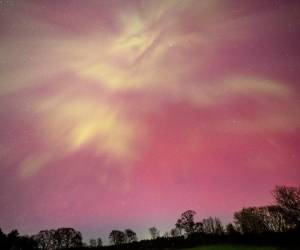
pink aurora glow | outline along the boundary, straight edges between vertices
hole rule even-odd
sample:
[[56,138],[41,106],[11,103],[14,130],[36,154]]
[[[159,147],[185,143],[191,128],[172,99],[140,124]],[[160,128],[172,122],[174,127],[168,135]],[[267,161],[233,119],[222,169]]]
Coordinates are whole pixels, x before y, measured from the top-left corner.
[[0,73],[0,226],[6,231],[18,228],[21,233],[35,233],[42,229],[70,226],[82,231],[85,237],[106,236],[114,228],[131,228],[144,238],[149,227],[154,225],[163,231],[171,228],[182,211],[189,209],[197,210],[197,217],[218,216],[225,222],[231,221],[233,212],[244,206],[268,204],[273,201],[269,192],[276,184],[297,185],[300,179],[299,163],[300,139],[299,93],[300,51],[298,43],[300,31],[299,1],[232,1],[228,0],[198,1],[0,1]]

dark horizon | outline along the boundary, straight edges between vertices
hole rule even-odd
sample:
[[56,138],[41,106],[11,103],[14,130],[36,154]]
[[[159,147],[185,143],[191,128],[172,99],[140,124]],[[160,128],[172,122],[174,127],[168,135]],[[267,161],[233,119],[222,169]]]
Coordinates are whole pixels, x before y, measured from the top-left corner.
[[285,246],[295,246],[299,243],[300,217],[300,187],[296,187],[276,186],[272,191],[274,202],[263,206],[253,207],[244,207],[234,213],[232,222],[225,224],[217,217],[213,216],[197,221],[196,216],[197,212],[193,210],[188,210],[182,213],[174,225],[170,230],[163,232],[155,226],[151,226],[148,230],[150,238],[139,238],[136,232],[128,227],[124,230],[116,229],[112,229],[108,237],[109,243],[107,244],[106,238],[99,236],[84,240],[80,231],[66,226],[55,229],[45,229],[36,234],[21,236],[17,230],[13,230],[5,235],[0,229],[0,247],[7,247],[11,244],[16,244],[15,247],[19,246],[22,250],[33,249],[52,249],[48,244],[55,244],[55,249],[96,247],[114,246],[127,249],[151,249],[151,247],[164,248],[168,247],[177,248],[189,247],[208,244],[224,244],[228,243],[239,244]]

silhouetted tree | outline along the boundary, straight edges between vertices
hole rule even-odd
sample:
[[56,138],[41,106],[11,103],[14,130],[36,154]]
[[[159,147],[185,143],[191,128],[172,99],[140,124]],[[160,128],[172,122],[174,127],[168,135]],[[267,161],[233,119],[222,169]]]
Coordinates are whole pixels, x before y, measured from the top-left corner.
[[89,240],[89,246],[93,248],[100,247],[104,246],[103,245],[102,240],[100,237],[96,239],[93,239],[93,238]]
[[289,227],[284,217],[281,206],[274,205],[273,206],[269,206],[259,207],[261,216],[263,219],[267,228],[267,231],[270,232],[284,232],[288,230],[290,228]]
[[180,219],[178,219],[175,225],[175,228],[178,229],[180,237],[182,234],[182,229],[183,231],[182,224],[182,220]]
[[202,220],[203,229],[204,233],[208,233],[209,234],[214,232],[214,225],[213,218],[211,217],[207,218],[206,218]]
[[32,237],[28,236],[20,236],[18,239],[18,243],[16,249],[27,250],[31,250],[38,249],[37,247],[37,243]]
[[8,247],[8,243],[6,234],[3,233],[1,229],[0,230],[0,249],[7,249]]
[[54,235],[57,245],[58,248],[68,249],[69,248],[81,247],[82,245],[82,237],[80,232],[78,231],[76,231],[72,228],[60,228],[56,230]]
[[176,237],[180,236],[180,233],[178,228],[174,228],[170,230],[170,233],[171,237]]
[[102,247],[103,245],[102,239],[99,237],[97,240],[97,247]]
[[232,223],[228,223],[230,224],[227,224],[226,229],[226,234],[230,235],[234,235],[234,234],[238,233],[233,224]]
[[170,232],[166,231],[165,233],[164,231],[163,237],[166,238],[170,238]]
[[126,243],[126,234],[124,232],[117,230],[112,230],[112,231],[109,236],[110,242],[115,245],[120,245]]
[[97,241],[94,239],[90,239],[89,244],[90,242],[89,246],[90,244],[90,247],[94,248],[97,247]]
[[252,207],[246,208],[234,214],[235,224],[236,222],[237,227],[241,232],[246,233],[253,233],[274,232],[284,232],[289,230],[293,226],[287,223],[285,217],[285,213],[281,207],[276,205],[272,205],[274,206],[270,206]]
[[280,186],[276,186],[272,193],[278,205],[282,210],[282,214],[287,223],[290,228],[298,227],[299,229],[300,225],[300,187],[292,187]]
[[182,213],[180,218],[177,220],[176,227],[179,228],[183,229],[187,235],[188,235],[194,232],[194,227],[195,223],[194,221],[194,217],[196,213],[196,212],[192,210],[188,210],[183,213]]
[[37,243],[38,248],[43,250],[62,249],[73,248],[82,246],[82,237],[80,232],[76,231],[72,228],[60,228],[56,230],[44,230],[40,231],[37,235],[33,236],[33,238]]
[[38,234],[33,236],[33,238],[37,243],[39,249],[46,250],[50,249],[50,250],[58,248],[57,247],[56,241],[54,236],[55,232],[55,230],[43,230],[38,233]]
[[214,233],[218,235],[221,235],[225,233],[223,226],[220,219],[216,217],[214,219]]
[[13,230],[6,236],[0,229],[0,249],[19,250],[32,250],[37,249],[37,245],[33,238],[28,236],[20,236],[18,231],[17,230]]
[[127,229],[124,231],[126,238],[126,242],[128,243],[135,242],[137,241],[137,237],[136,233],[132,230],[131,229]]
[[83,250],[84,249],[90,247],[86,242],[83,242],[82,245]]
[[155,227],[151,227],[150,229],[149,227],[149,232],[153,240],[154,239],[155,239],[159,237],[160,235],[160,234],[159,230]]
[[267,232],[268,228],[265,222],[264,217],[261,210],[259,208],[255,207],[247,207],[249,208],[244,208],[240,211],[235,213],[234,216],[234,221],[238,230],[243,233],[258,233]]
[[10,245],[13,245],[16,241],[17,243],[17,240],[19,236],[19,234],[18,230],[12,230],[9,234],[8,232],[7,238]]
[[194,225],[194,232],[197,233],[203,233],[204,231],[203,227],[203,223],[201,222],[196,222]]
[[224,229],[221,222],[219,218],[215,217],[215,218],[210,217],[202,220],[203,230],[204,233],[212,234],[216,234],[220,235],[224,233]]

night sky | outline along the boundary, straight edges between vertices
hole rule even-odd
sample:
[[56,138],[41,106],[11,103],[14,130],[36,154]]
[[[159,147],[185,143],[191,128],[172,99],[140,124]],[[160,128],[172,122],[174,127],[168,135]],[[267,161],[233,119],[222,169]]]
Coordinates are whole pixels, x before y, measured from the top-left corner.
[[0,0],[0,227],[6,232],[16,228],[23,234],[33,234],[41,230],[66,226],[80,230],[86,238],[100,236],[105,240],[111,230],[130,228],[137,232],[140,238],[146,237],[148,228],[154,225],[163,232],[172,228],[182,212],[191,208],[197,212],[196,219],[218,215],[224,223],[231,221],[233,212],[245,206],[265,205],[272,202],[271,190],[277,185],[297,186],[300,182],[300,34],[300,1],[246,0],[125,1],[121,0],[86,1],[82,0],[66,1],[20,1]]

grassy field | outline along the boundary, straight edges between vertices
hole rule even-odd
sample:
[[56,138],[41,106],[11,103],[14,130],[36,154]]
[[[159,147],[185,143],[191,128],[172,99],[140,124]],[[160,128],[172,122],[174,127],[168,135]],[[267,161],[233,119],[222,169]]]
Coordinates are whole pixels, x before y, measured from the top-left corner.
[[185,250],[276,250],[276,248],[274,247],[260,247],[252,246],[234,245],[213,245],[209,246],[202,246],[194,248],[188,249]]

